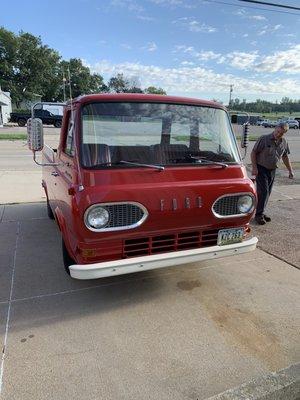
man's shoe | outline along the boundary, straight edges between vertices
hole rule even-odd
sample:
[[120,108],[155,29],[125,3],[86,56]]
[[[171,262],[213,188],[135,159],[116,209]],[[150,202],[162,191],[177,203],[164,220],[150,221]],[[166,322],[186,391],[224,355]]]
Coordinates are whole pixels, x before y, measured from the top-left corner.
[[270,222],[271,220],[271,218],[269,216],[265,215],[263,215],[263,217],[266,222]]
[[255,217],[256,222],[260,225],[265,225],[266,223],[266,219],[265,221],[264,216],[257,216],[259,217]]

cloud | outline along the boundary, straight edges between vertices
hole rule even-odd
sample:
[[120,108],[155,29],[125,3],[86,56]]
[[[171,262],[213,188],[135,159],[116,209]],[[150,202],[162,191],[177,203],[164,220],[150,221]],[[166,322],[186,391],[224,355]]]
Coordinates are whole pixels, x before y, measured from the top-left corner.
[[146,50],[150,52],[156,51],[158,47],[157,46],[155,42],[148,42],[147,45],[142,47],[143,50]]
[[240,69],[245,70],[249,69],[257,58],[258,57],[257,52],[253,52],[249,53],[234,51],[236,52],[228,53],[225,58],[225,62],[227,62],[233,67]]
[[197,52],[193,46],[180,45],[176,45],[175,48],[175,53],[181,52],[189,55],[196,58],[201,61],[205,61],[214,60],[218,59],[221,55],[212,51],[206,51],[202,50]]
[[183,66],[193,66],[194,64],[194,62],[188,61],[182,61],[181,64]]
[[137,19],[144,21],[148,21],[150,22],[155,21],[157,20],[153,17],[148,16],[144,15],[137,15]]
[[291,74],[296,74],[300,73],[300,43],[291,48],[284,51],[279,51],[274,53],[273,55],[267,56],[259,63],[255,64],[254,69],[261,72],[285,72]]
[[266,21],[267,19],[267,18],[261,15],[252,15],[247,18],[259,21]]
[[247,19],[259,21],[267,21],[267,18],[265,16],[258,14],[260,15],[254,15],[250,14],[244,9],[238,9],[238,10],[233,12],[233,15],[235,15],[245,19]]
[[116,8],[125,8],[130,11],[133,12],[137,12],[139,13],[144,11],[144,9],[137,1],[133,0],[110,0],[109,6]]
[[124,43],[125,44],[121,44],[120,46],[125,49],[127,50],[131,50],[132,48],[132,46],[128,44]]
[[[223,64],[228,65],[236,69],[259,72],[270,72],[268,73],[283,72],[289,74],[293,74],[300,73],[300,44],[294,44],[283,51],[278,51],[268,56],[261,54],[257,51],[248,52],[234,51],[230,53],[222,54],[211,51],[197,51],[193,46],[181,45],[175,46],[174,53],[181,53],[186,57],[187,55],[200,61],[215,61],[219,64]],[[252,45],[256,45],[258,42],[251,42]]]
[[186,1],[182,0],[149,0],[153,3],[157,5],[164,6],[171,8],[181,7],[184,8],[190,9],[195,8],[195,5],[190,4]]
[[194,18],[190,17],[182,17],[173,21],[173,23],[177,26],[183,27],[188,29],[188,30],[192,32],[211,33],[217,32],[217,28],[208,25],[202,22],[200,22]]
[[258,32],[257,35],[260,36],[264,35],[268,33],[273,33],[278,30],[282,28],[283,26],[280,24],[278,24],[274,26],[270,25],[267,25],[263,27],[261,31]]
[[114,64],[106,60],[102,60],[97,63],[89,66],[93,72],[97,72],[105,76],[110,77],[118,73],[122,73],[126,76],[139,76],[142,87],[155,86],[163,87],[168,93],[179,94],[199,93],[199,97],[203,93],[211,92],[218,93],[227,93],[229,85],[233,83],[235,88],[235,93],[258,94],[300,95],[300,85],[299,81],[290,79],[276,79],[264,80],[245,78],[240,77],[231,74],[217,73],[211,70],[200,67],[184,66],[176,68],[164,68],[153,65],[145,65],[137,63],[131,63],[127,62],[118,64]]

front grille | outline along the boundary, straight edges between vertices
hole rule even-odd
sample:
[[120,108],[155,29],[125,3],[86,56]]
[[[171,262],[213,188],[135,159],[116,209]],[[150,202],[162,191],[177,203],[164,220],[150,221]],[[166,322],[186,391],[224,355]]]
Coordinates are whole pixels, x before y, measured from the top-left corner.
[[242,196],[240,195],[235,195],[231,196],[228,196],[222,197],[217,200],[213,206],[213,209],[215,213],[219,216],[227,216],[240,214],[240,213],[237,206],[238,202],[238,199]]
[[184,232],[176,234],[163,235],[133,239],[128,239],[124,241],[124,257],[134,257],[146,255],[151,255],[161,253],[191,249],[207,246],[212,246],[217,244],[218,230],[210,230],[201,232],[201,231]]
[[128,227],[136,224],[142,219],[144,215],[144,211],[138,206],[134,204],[128,203],[120,203],[118,204],[107,205],[103,206],[109,213],[110,216],[109,221],[105,228]]

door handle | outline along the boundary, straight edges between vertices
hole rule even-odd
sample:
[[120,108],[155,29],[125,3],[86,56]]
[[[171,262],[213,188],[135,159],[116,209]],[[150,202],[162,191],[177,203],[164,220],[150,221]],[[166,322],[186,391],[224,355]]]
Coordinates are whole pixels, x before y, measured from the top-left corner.
[[59,176],[59,175],[60,174],[55,171],[54,170],[51,174],[51,175],[56,177]]

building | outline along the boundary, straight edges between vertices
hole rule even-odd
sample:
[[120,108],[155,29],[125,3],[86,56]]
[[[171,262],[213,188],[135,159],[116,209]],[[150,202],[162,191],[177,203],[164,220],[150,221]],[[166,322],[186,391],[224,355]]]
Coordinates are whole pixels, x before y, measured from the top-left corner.
[[10,94],[9,92],[3,92],[0,86],[0,126],[9,122],[10,114],[12,111],[12,106]]

